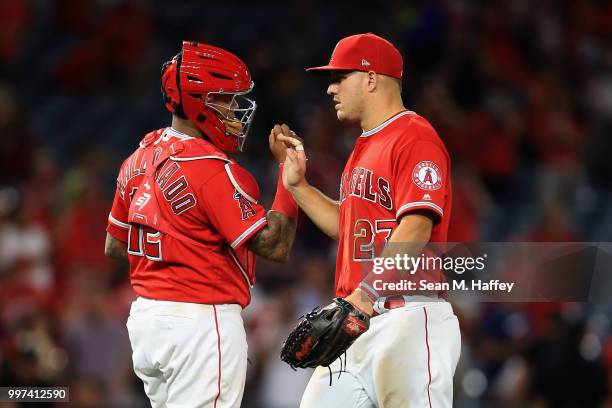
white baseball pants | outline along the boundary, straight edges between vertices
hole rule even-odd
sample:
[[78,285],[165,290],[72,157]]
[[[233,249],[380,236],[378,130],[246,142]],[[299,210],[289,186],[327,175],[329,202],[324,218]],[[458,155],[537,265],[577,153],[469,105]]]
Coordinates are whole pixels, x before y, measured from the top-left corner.
[[240,407],[244,389],[247,364],[247,342],[239,305],[214,305],[152,300],[138,297],[132,304],[127,326],[133,352],[132,356],[134,371],[143,382],[145,391],[151,402],[152,407],[219,408]]
[[461,340],[458,322],[451,305],[443,300],[411,301],[406,306],[392,310],[371,319],[369,330],[357,339],[347,352],[346,372],[339,373],[341,368],[339,359],[332,364],[332,386],[329,385],[329,371],[327,367],[317,367],[302,397],[300,408],[342,407],[351,408],[377,407],[382,408],[451,408],[453,399],[453,376],[460,356]]

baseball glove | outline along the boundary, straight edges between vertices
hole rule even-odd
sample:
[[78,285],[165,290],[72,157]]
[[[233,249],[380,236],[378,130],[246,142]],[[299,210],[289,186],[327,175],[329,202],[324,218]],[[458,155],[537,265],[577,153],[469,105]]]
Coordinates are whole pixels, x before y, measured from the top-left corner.
[[349,302],[341,298],[335,298],[333,302],[324,308],[318,307],[306,315],[301,317],[298,323],[283,344],[280,357],[293,368],[313,368],[319,366],[328,366],[345,352],[359,336],[369,329],[369,317],[356,308]]

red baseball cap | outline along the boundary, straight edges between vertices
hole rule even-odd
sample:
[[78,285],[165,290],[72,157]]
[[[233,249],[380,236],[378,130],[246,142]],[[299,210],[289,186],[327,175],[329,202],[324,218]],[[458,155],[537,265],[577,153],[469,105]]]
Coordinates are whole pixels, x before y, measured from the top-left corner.
[[315,74],[323,74],[333,70],[344,70],[373,71],[377,73],[401,79],[403,71],[403,60],[400,53],[391,42],[383,38],[372,33],[354,35],[341,39],[337,44],[332,54],[329,65],[309,68],[305,71]]

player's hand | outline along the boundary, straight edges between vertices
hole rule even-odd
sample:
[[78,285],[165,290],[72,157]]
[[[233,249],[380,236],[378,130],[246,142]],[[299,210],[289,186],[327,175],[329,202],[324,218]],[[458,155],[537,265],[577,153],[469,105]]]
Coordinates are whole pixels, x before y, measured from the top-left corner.
[[270,150],[274,156],[275,159],[280,163],[284,163],[288,148],[293,147],[291,143],[284,142],[278,139],[277,135],[285,135],[293,137],[301,141],[301,139],[296,136],[295,132],[288,128],[290,127],[282,123],[282,125],[275,125],[270,131],[270,135],[268,138],[268,143],[270,147]]
[[270,150],[275,158],[280,164],[285,162],[287,148],[293,147],[292,145],[278,139],[278,135],[284,134],[289,136],[293,133],[286,124],[280,125],[276,124],[271,130],[269,137],[269,146]]
[[276,139],[279,141],[284,143],[287,147],[285,151],[286,153],[284,164],[283,177],[283,185],[289,190],[300,186],[306,184],[305,174],[306,172],[306,163],[307,159],[304,149],[303,141],[292,131],[285,125],[279,127],[281,132],[276,134]]

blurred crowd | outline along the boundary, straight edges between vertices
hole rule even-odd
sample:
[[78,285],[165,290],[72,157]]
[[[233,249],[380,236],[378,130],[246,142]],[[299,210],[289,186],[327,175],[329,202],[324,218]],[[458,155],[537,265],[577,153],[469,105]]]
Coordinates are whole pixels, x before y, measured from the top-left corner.
[[[189,1],[117,0],[0,1],[0,353],[0,385],[70,386],[71,407],[147,407],[141,382],[133,375],[125,323],[133,295],[125,265],[116,264],[103,257],[105,227],[119,165],[148,131],[169,125],[170,115],[162,106],[159,85],[160,65],[179,51],[181,40],[190,39],[219,45],[243,57],[253,74],[258,111],[244,152],[235,158],[257,177],[267,207],[273,199],[277,168],[267,149],[267,136],[274,123],[288,123],[305,141],[309,157],[308,180],[332,197],[338,197],[339,175],[360,129],[338,123],[326,93],[326,80],[305,75],[304,67],[326,63],[336,42],[346,35],[372,31],[393,41],[405,56],[403,95],[407,107],[430,120],[451,152],[454,194],[450,241],[612,241],[612,71],[612,3],[608,1],[526,1],[493,2],[460,0],[351,2],[298,1],[291,4],[240,2],[229,4]],[[455,304],[463,336],[461,360],[455,378],[456,407],[612,407],[612,343],[609,306],[572,303]],[[260,262],[251,306],[244,311],[250,359],[244,408],[295,408],[311,372],[294,372],[278,359],[280,343],[302,313],[331,299],[336,246],[302,216],[289,265]]]

